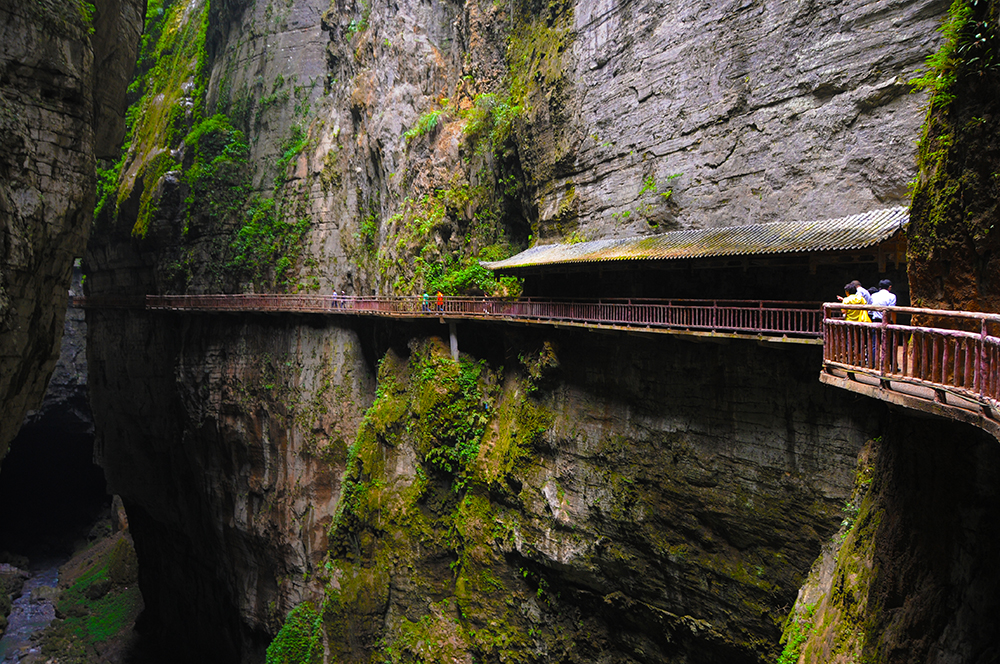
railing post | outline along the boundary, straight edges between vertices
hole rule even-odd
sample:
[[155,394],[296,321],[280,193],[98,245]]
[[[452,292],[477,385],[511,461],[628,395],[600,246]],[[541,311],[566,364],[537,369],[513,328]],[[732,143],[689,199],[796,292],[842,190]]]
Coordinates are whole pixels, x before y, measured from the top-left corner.
[[888,352],[888,330],[887,326],[888,322],[888,313],[884,311],[881,322],[881,333],[882,337],[880,346],[879,369],[879,374],[885,376],[885,365]]
[[823,340],[823,353],[825,362],[831,360],[830,336],[827,321],[827,309],[824,305],[822,309],[822,320],[821,324]]
[[977,355],[975,382],[975,390],[978,394],[982,394],[983,390],[983,374],[986,363],[986,340],[988,328],[986,318],[981,319],[981,334],[979,344],[979,351]]

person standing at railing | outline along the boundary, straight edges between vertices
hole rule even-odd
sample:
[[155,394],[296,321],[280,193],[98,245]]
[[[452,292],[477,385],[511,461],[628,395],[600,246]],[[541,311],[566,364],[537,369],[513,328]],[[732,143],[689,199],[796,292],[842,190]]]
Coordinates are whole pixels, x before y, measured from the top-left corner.
[[[890,307],[896,306],[897,299],[896,295],[892,292],[892,284],[890,280],[885,279],[880,281],[879,286],[880,289],[872,295],[872,300],[871,304]],[[875,310],[870,312],[870,316],[873,322],[881,323],[885,314],[885,310]]]
[[[846,297],[837,297],[843,304],[850,305],[862,305],[869,304],[865,299],[858,291],[857,282],[852,282],[844,286]],[[868,323],[872,322],[866,310],[844,310],[844,317],[846,321],[864,322]]]
[[438,311],[443,311],[444,307],[444,297],[442,292],[439,289],[436,294],[436,303]]
[[339,308],[338,304],[339,298],[338,292],[334,289],[330,302],[330,309],[335,309]]
[[424,292],[422,296],[422,312],[427,313],[429,310],[429,298],[428,293]]
[[[845,297],[839,298],[843,304],[854,305],[864,305],[869,304],[858,290],[858,282],[854,281],[845,285]],[[860,363],[866,366],[874,356],[875,344],[874,337],[860,343],[858,351]],[[868,323],[872,322],[866,310],[842,310],[845,321],[850,321]],[[863,330],[862,334],[869,338],[868,332]]]
[[865,300],[865,304],[872,305],[872,297],[870,291],[862,286],[860,280],[855,280],[851,282],[857,289],[857,294],[861,296]]
[[[862,286],[860,281],[855,280],[847,284],[854,286],[858,295],[862,297],[864,301],[860,303],[862,304],[872,305],[872,297],[869,291]],[[836,296],[838,301],[844,301],[844,297],[838,295]]]

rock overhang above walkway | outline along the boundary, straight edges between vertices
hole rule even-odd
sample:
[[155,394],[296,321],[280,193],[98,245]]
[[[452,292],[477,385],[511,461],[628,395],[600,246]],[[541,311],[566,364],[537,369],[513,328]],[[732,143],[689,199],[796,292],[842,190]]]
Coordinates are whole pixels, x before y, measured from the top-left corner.
[[[646,262],[795,255],[841,254],[875,248],[894,239],[903,239],[903,232],[909,221],[907,207],[897,207],[866,212],[840,218],[809,221],[775,222],[717,228],[681,230],[650,236],[617,238],[567,244],[552,244],[535,246],[504,260],[481,263],[487,269],[514,274],[570,267],[586,270],[587,264],[608,263],[623,267],[627,261]],[[897,263],[904,260],[905,244],[901,252],[897,242],[891,253]]]

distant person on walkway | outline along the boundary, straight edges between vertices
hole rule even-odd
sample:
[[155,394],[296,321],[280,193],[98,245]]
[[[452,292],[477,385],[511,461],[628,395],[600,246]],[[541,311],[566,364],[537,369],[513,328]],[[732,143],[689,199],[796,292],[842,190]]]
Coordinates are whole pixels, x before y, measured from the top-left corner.
[[[890,307],[896,306],[897,301],[897,297],[892,291],[892,284],[890,280],[885,279],[879,282],[879,289],[872,297],[872,304]],[[882,322],[885,313],[882,309],[870,312],[870,316],[873,322]]]
[[330,309],[338,309],[338,292],[334,289],[330,304]]
[[438,311],[443,311],[444,299],[443,293],[439,289],[436,294],[436,303]]
[[[845,285],[845,293],[846,297],[838,297],[843,304],[852,305],[862,305],[869,304],[859,292],[857,282],[852,282]],[[866,310],[855,310],[844,310],[844,320],[870,323],[871,320]]]
[[422,307],[422,312],[429,312],[429,298],[428,293],[424,292],[422,296],[422,301],[421,299]]

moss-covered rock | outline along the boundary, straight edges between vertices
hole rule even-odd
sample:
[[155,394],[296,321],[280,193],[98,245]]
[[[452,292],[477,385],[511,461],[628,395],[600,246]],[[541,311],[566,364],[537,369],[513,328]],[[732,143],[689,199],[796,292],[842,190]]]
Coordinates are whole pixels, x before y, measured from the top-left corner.
[[[758,483],[783,489],[765,492],[726,475],[697,440],[678,436],[648,440],[639,431],[619,428],[603,433],[578,419],[579,399],[603,401],[599,392],[567,399],[564,390],[581,380],[575,358],[590,346],[577,339],[521,339],[503,366],[465,356],[456,363],[440,338],[420,338],[409,343],[408,354],[392,349],[380,360],[377,394],[351,447],[338,512],[330,531],[328,557],[319,576],[326,590],[313,599],[323,616],[323,631],[331,656],[338,661],[507,661],[511,662],[588,661],[612,656],[640,663],[678,654],[750,662],[776,657],[782,598],[790,600],[817,543],[814,528],[832,532],[838,509],[777,469],[755,471]],[[625,371],[614,394],[639,409],[659,409],[679,397],[638,392]],[[634,351],[649,361],[659,353],[640,343]],[[609,402],[605,405],[619,418],[623,412]]]
[[60,586],[56,604],[56,620],[38,634],[37,640],[44,657],[69,664],[82,664],[104,658],[114,661],[123,659],[134,642],[134,623],[143,608],[143,600],[135,578],[136,571],[135,556],[129,536],[123,533],[116,533],[98,541],[73,556],[60,570]]
[[267,649],[266,664],[318,664],[323,661],[323,643],[320,629],[321,615],[311,603],[305,602],[293,609],[286,618],[284,624]]
[[1000,231],[995,228],[1000,211],[1000,141],[1000,103],[995,92],[1000,84],[1000,61],[997,30],[998,4],[988,0],[955,0],[943,28],[945,42],[940,51],[930,58],[919,83],[931,90],[931,100],[919,148],[919,173],[913,191],[908,255],[911,298],[916,306],[1000,312]]
[[868,602],[877,571],[875,560],[876,538],[884,505],[879,498],[882,487],[872,485],[882,440],[870,440],[859,454],[854,491],[844,507],[844,517],[839,531],[824,546],[785,623],[781,639],[783,647],[779,664],[842,663],[857,662],[864,651],[869,637],[866,631],[873,621]]

